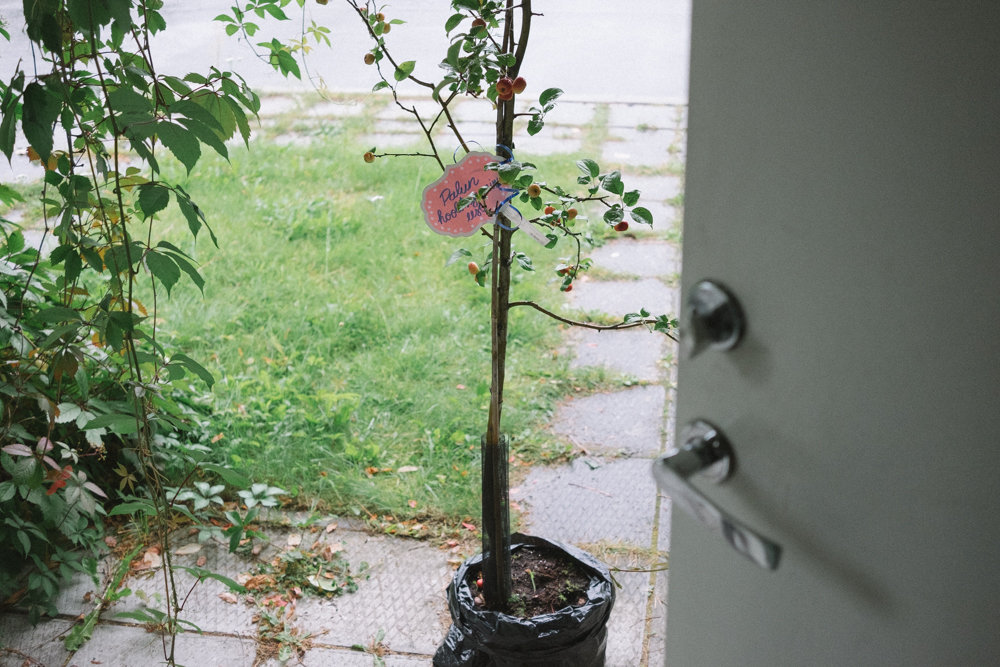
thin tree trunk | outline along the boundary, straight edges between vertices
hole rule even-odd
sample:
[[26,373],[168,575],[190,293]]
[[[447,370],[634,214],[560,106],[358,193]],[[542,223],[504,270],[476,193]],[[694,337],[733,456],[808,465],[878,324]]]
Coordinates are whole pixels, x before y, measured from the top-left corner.
[[[484,597],[488,608],[495,611],[506,610],[511,593],[510,527],[509,521],[508,442],[501,430],[508,324],[512,232],[504,225],[494,227],[492,262],[491,350],[492,368],[491,393],[487,430],[482,443],[482,476]],[[517,46],[518,61],[508,74],[515,77],[524,53],[530,21],[530,0],[522,1],[522,17],[521,44],[515,44],[513,30],[514,0],[507,0],[503,40],[503,52],[512,54]],[[496,151],[501,158],[513,158],[513,135],[514,101],[498,101],[497,114]]]

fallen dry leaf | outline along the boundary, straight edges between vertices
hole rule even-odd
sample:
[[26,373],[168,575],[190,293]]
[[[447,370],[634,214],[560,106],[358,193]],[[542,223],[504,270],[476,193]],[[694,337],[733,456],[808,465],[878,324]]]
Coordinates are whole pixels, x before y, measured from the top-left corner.
[[398,473],[404,473],[415,472],[419,470],[419,467],[415,466],[403,466],[398,469]]
[[302,541],[302,535],[300,534],[293,533],[288,535],[286,542],[289,547],[296,547],[300,545]]
[[461,522],[463,523],[461,525],[465,528],[470,531],[476,531],[477,529],[475,525],[468,522]]
[[154,546],[147,549],[141,560],[136,562],[133,566],[135,570],[156,569],[162,565],[162,558],[160,554],[160,550],[158,546]]
[[115,548],[118,542],[116,537],[112,535],[107,535],[104,539],[105,544],[110,548]]
[[238,597],[234,593],[226,591],[218,594],[218,597],[225,602],[231,604],[236,604],[238,601]]
[[202,549],[202,545],[196,542],[184,545],[180,547],[175,550],[175,555],[181,556],[194,554],[198,552]]
[[203,567],[207,564],[207,560],[206,556],[203,555],[198,557],[196,561],[196,566],[199,567]]
[[338,528],[338,524],[335,522],[328,524],[325,529],[325,532],[328,533],[332,532]]

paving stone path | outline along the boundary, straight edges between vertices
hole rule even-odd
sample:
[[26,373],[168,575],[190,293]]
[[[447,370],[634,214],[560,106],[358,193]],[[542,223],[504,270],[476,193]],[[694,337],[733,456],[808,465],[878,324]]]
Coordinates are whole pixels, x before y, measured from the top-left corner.
[[[511,491],[511,498],[523,509],[522,531],[583,546],[612,566],[620,588],[609,626],[607,667],[628,667],[663,664],[670,502],[658,493],[650,473],[651,460],[664,450],[673,428],[674,345],[664,336],[640,330],[600,332],[572,330],[566,339],[576,366],[602,366],[629,379],[618,392],[569,398],[557,408],[550,428],[553,436],[572,442],[576,451],[570,464],[532,469]],[[268,529],[269,545],[257,558],[268,559],[294,535],[342,549],[351,563],[367,562],[371,568],[355,593],[328,600],[307,597],[299,601],[293,625],[301,637],[310,637],[304,657],[287,665],[366,667],[379,664],[374,655],[350,648],[381,643],[388,652],[380,658],[387,667],[428,665],[449,624],[444,591],[454,569],[449,552],[424,543],[368,533],[362,524],[338,518],[336,529],[311,533],[295,523],[302,518],[286,514],[285,527]],[[154,605],[164,589],[160,576],[131,577],[128,584],[134,593],[104,610],[90,640],[74,653],[64,647],[63,638],[111,577],[115,563],[103,563],[101,589],[82,576],[62,593],[57,605],[61,615],[31,628],[24,613],[0,613],[0,667],[77,665],[140,666],[162,663],[161,639],[135,621],[114,616],[143,607],[137,590]],[[603,161],[645,166],[644,175],[627,181],[643,190],[644,204],[653,211],[659,230],[679,227],[682,186],[678,167],[683,157],[686,111],[681,105],[608,105],[608,133],[602,147]],[[595,250],[591,256],[606,280],[580,280],[567,298],[566,311],[601,311],[618,317],[645,307],[654,313],[677,313],[678,245],[664,240],[637,240],[627,235]],[[176,662],[191,666],[249,667],[258,656],[256,607],[245,600],[226,599],[223,583],[208,579],[194,588],[183,617],[203,630],[178,636]],[[264,114],[295,113],[302,125],[277,139],[288,143],[310,141],[310,132],[332,117],[353,117],[363,112],[356,102],[312,102],[285,95],[264,100]],[[578,150],[581,127],[592,121],[600,104],[568,104],[563,120],[551,117],[554,138],[518,148],[536,154]],[[253,561],[229,555],[224,545],[210,542],[196,552],[175,556],[177,564],[192,566],[204,557],[204,568],[235,579],[252,568]],[[381,121],[396,122],[398,109],[385,107],[373,143],[403,145],[418,137]],[[188,573],[177,573],[179,584],[194,583]],[[494,130],[484,118],[484,141]],[[174,544],[196,541],[182,536]],[[271,658],[260,664],[283,664]]]

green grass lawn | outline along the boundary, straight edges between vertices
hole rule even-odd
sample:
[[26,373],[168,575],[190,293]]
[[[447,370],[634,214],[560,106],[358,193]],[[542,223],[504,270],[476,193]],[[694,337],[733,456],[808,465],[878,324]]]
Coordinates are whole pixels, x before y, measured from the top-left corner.
[[[249,150],[233,149],[230,162],[207,155],[189,177],[173,174],[204,210],[220,244],[216,249],[204,232],[193,245],[179,217],[166,219],[172,237],[199,261],[206,283],[204,297],[193,285],[176,286],[170,299],[159,298],[160,336],[207,366],[218,379],[210,397],[202,399],[212,413],[203,437],[214,440],[212,456],[247,473],[252,479],[287,489],[300,505],[318,504],[327,511],[394,517],[389,522],[452,523],[479,515],[479,439],[485,429],[489,387],[489,292],[471,279],[464,260],[446,268],[445,262],[458,247],[467,247],[481,264],[487,239],[480,234],[460,240],[436,235],[424,223],[419,205],[423,187],[441,174],[435,161],[416,158],[382,159],[371,165],[362,162],[364,118],[324,121],[307,145],[280,145],[272,139],[287,129],[287,119],[261,133]],[[591,387],[616,381],[597,372],[570,378],[566,359],[559,355],[560,331],[556,323],[527,308],[511,312],[505,430],[512,435],[515,464],[561,457],[568,447],[542,430],[557,400],[573,387]],[[512,299],[533,299],[551,308],[563,301],[552,267],[571,246],[547,250],[518,234],[514,244],[534,257],[537,272],[515,271]],[[577,156],[537,160],[540,176],[552,182],[575,183]]]

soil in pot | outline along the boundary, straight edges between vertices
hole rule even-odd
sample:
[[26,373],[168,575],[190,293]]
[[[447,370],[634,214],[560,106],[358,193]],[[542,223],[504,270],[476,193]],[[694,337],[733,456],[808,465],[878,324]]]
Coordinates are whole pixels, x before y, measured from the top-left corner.
[[[587,591],[590,584],[590,575],[574,561],[562,558],[558,552],[549,552],[532,548],[522,548],[512,554],[512,594],[509,614],[525,619],[544,614],[549,614],[569,606],[581,606],[587,602]],[[481,609],[485,607],[482,597],[477,595],[476,606]]]

